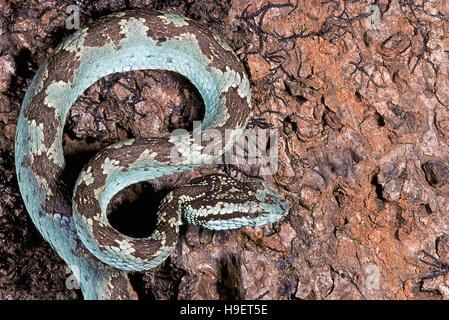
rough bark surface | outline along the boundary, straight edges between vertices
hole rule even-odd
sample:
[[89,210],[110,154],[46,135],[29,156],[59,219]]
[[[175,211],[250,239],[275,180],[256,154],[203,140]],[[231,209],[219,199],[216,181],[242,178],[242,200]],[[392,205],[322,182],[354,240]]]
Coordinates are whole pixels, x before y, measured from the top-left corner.
[[[253,1],[241,0],[103,1],[85,1],[80,7],[81,25],[107,13],[133,8],[159,9],[187,16],[204,24],[227,40],[245,64],[251,80],[254,114],[279,131],[279,171],[268,181],[290,204],[290,212],[274,226],[219,232],[206,231],[193,226],[183,226],[178,248],[163,265],[145,273],[132,274],[132,284],[142,299],[449,299],[449,161],[447,156],[449,152],[449,2],[443,0],[309,1],[305,0]],[[81,293],[70,288],[71,276],[63,262],[37,232],[26,212],[17,186],[13,158],[14,135],[21,101],[34,73],[61,40],[74,30],[66,30],[66,8],[72,1],[0,1],[0,299],[78,299]],[[187,80],[178,75],[162,71],[143,71],[109,76],[100,80],[83,94],[72,109],[65,127],[65,154],[70,164],[65,179],[72,184],[87,159],[107,144],[127,137],[163,135],[175,128],[189,128],[203,113],[202,98]],[[238,169],[207,167],[171,178],[137,185],[122,192],[111,205],[111,221],[121,230],[137,235],[149,232],[138,226],[151,225],[158,202],[166,192],[198,175],[223,170],[239,175]]]

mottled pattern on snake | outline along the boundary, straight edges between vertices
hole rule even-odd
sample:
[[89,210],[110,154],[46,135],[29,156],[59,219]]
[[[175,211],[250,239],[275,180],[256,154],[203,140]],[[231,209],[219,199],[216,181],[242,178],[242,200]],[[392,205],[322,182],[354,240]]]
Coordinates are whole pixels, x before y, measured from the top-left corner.
[[[215,230],[267,224],[277,221],[287,209],[286,203],[257,179],[241,181],[219,174],[198,178],[186,185],[169,193],[160,204],[156,228],[153,234],[147,238],[132,238],[122,234],[110,226],[106,214],[107,204],[117,192],[134,183],[178,173],[212,161],[223,154],[247,124],[251,112],[249,83],[242,65],[230,47],[221,39],[194,21],[175,15],[158,12],[128,11],[107,16],[78,31],[62,42],[37,72],[24,98],[17,127],[15,160],[20,189],[30,216],[42,235],[73,270],[85,299],[130,299],[130,290],[126,270],[146,270],[161,264],[173,250],[178,240],[179,225],[184,221]],[[196,86],[204,100],[206,111],[201,127],[203,132],[212,127],[224,135],[224,130],[232,130],[230,142],[216,156],[201,152],[208,142],[195,142],[191,133],[169,138],[131,139],[114,144],[98,153],[85,167],[79,176],[72,197],[60,178],[65,168],[62,146],[62,132],[69,109],[79,96],[95,81],[111,73],[144,69],[160,69],[173,71],[182,74]],[[176,161],[171,153],[174,149]]]

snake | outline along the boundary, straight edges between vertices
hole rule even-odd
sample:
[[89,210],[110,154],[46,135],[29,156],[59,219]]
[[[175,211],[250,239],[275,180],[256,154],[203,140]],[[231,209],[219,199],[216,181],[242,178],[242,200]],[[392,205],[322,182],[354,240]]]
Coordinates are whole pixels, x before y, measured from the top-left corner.
[[[61,42],[37,71],[24,96],[17,124],[15,146],[15,163],[19,187],[26,209],[34,224],[43,237],[71,269],[85,299],[127,299],[136,298],[128,277],[128,272],[149,270],[159,265],[169,257],[178,243],[180,224],[189,223],[212,230],[225,230],[276,223],[288,209],[287,202],[270,189],[260,178],[238,179],[225,174],[212,174],[196,178],[168,193],[159,204],[155,228],[148,237],[131,237],[120,232],[109,224],[107,213],[108,203],[119,191],[133,184],[179,173],[212,162],[227,152],[246,127],[252,113],[250,83],[242,63],[231,47],[217,35],[193,20],[175,14],[156,11],[130,10],[107,15],[78,30]],[[204,102],[205,112],[200,128],[205,132],[212,131],[230,137],[216,153],[204,152],[211,142],[194,137],[193,130],[182,134],[150,138],[139,137],[120,141],[107,146],[90,159],[80,172],[72,191],[62,177],[66,166],[63,150],[63,128],[70,109],[80,95],[96,81],[110,74],[138,70],[165,70],[181,74],[197,88]]]

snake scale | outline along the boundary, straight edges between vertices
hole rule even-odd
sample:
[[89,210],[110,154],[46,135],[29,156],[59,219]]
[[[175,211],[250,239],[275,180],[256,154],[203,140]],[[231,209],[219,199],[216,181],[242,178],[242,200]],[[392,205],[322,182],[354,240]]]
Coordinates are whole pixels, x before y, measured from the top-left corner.
[[[129,299],[132,293],[126,272],[147,270],[161,264],[174,249],[178,240],[179,225],[184,221],[215,230],[228,229],[274,223],[287,211],[287,204],[258,179],[237,180],[226,175],[214,174],[194,179],[186,185],[172,191],[163,199],[158,209],[156,226],[152,234],[145,238],[133,238],[120,233],[109,224],[106,214],[107,204],[117,192],[131,184],[177,173],[211,162],[228,150],[230,145],[246,126],[251,112],[250,84],[241,63],[231,48],[221,39],[194,21],[169,13],[132,10],[112,14],[97,20],[87,27],[79,30],[63,41],[39,69],[25,94],[17,126],[15,150],[15,163],[20,190],[27,210],[38,230],[74,272],[85,299]],[[163,138],[135,138],[113,144],[102,150],[87,163],[78,178],[72,194],[62,180],[65,164],[62,145],[63,127],[70,108],[80,95],[97,80],[109,74],[144,69],[156,69],[173,71],[185,76],[200,92],[205,104],[205,115],[201,126],[202,130],[214,129],[225,135],[225,130],[231,130],[231,138],[218,155],[202,153],[207,143],[194,140],[191,133]],[[173,149],[178,156],[175,161],[171,156]]]

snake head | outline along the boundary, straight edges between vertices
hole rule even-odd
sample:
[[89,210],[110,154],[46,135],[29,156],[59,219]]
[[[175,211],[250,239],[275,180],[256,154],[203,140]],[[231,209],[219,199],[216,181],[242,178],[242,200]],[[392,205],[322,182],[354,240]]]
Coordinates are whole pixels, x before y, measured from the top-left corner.
[[[188,222],[208,229],[217,230],[234,229],[247,226],[258,226],[267,224],[271,224],[279,220],[288,209],[287,203],[267,187],[260,179],[252,178],[248,178],[244,180],[239,180],[226,175],[214,174],[193,180],[186,188],[192,188],[196,194],[187,197],[187,201],[183,204],[183,217]],[[182,194],[192,194],[188,189],[182,189]]]
[[287,202],[272,191],[264,184],[266,183],[261,183],[263,187],[262,189],[258,190],[255,196],[258,200],[256,204],[252,209],[253,213],[252,214],[255,225],[271,224],[277,221],[287,212],[289,208]]

